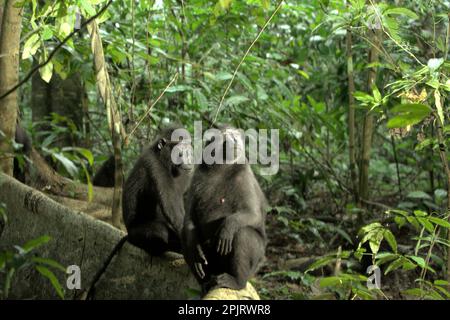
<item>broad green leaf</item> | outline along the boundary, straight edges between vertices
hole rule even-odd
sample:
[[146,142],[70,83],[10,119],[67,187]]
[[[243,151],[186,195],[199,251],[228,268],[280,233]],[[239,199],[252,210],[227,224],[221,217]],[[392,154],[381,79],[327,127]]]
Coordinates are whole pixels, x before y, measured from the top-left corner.
[[77,147],[73,149],[81,154],[86,160],[88,160],[89,165],[92,166],[94,162],[94,158],[91,151],[87,149],[79,147]]
[[333,277],[329,277],[321,278],[320,281],[320,287],[326,287],[335,286],[339,284],[343,284],[343,282],[341,278],[340,277],[332,276]]
[[443,125],[445,124],[445,120],[444,115],[442,104],[441,96],[439,90],[435,90],[434,95],[435,100],[435,104],[440,120]]
[[223,81],[230,80],[233,76],[233,75],[227,72],[219,72],[218,74],[214,76],[216,80]]
[[219,3],[222,9],[228,9],[232,1],[233,0],[219,0]]
[[66,272],[66,267],[65,269],[62,265],[55,261],[54,260],[40,257],[34,257],[33,256],[32,261],[40,264],[44,264],[55,268],[63,272]]
[[402,128],[419,123],[430,114],[432,110],[428,106],[421,104],[401,104],[391,109],[391,112],[396,115],[388,121],[387,126],[389,128]]
[[399,258],[395,260],[391,263],[389,265],[386,269],[385,271],[385,275],[386,275],[390,272],[395,270],[401,267],[402,266],[404,261],[402,257],[399,257]]
[[166,92],[172,93],[175,92],[182,92],[187,91],[191,89],[192,88],[186,85],[174,85],[176,86],[172,86],[167,89]]
[[386,229],[385,229],[383,234],[384,238],[388,243],[390,247],[391,247],[395,254],[396,252],[397,254],[397,243],[395,237],[390,230]]
[[434,283],[435,285],[442,286],[448,286],[449,284],[449,282],[445,280],[435,280]]
[[[53,65],[52,61],[49,61],[48,63],[39,69],[39,72],[41,77],[45,82],[49,83],[51,79],[53,72]],[[48,56],[47,52],[44,48],[43,54],[40,57],[39,62],[42,63],[47,60]]]
[[48,40],[52,38],[53,36],[53,32],[50,26],[45,26],[42,32],[42,40]]
[[431,71],[433,72],[439,69],[444,62],[444,59],[442,58],[433,58],[428,61],[427,65],[430,70]]
[[380,246],[384,236],[384,231],[386,230],[380,229],[378,231],[374,233],[372,237],[370,237],[369,241],[369,245],[372,252],[372,253],[377,254],[379,250]]
[[88,16],[92,16],[96,14],[96,12],[94,8],[89,1],[85,0],[79,0],[77,1],[80,8],[82,9],[83,13]]
[[397,8],[388,9],[383,13],[386,15],[403,15],[408,17],[412,19],[418,19],[418,18],[417,14],[406,8],[401,7]]
[[36,270],[44,276],[49,279],[52,285],[56,291],[58,295],[61,299],[64,299],[64,293],[63,288],[56,277],[52,271],[45,267],[41,265],[37,265],[39,266],[36,266]]
[[429,215],[425,212],[421,210],[414,210],[413,212],[416,217],[425,217]]
[[356,91],[353,95],[355,99],[364,103],[372,103],[374,102],[374,98],[370,95],[364,92],[358,91]]
[[51,240],[51,237],[47,235],[45,235],[34,239],[33,239],[24,244],[22,247],[26,252],[28,252],[35,248],[39,247],[39,246],[48,242]]
[[428,232],[432,233],[434,230],[433,224],[429,222],[430,221],[426,218],[419,217],[417,218],[419,222]]
[[78,173],[78,170],[74,163],[69,159],[62,154],[58,153],[54,153],[53,155],[64,167],[67,171],[72,177],[76,177]]
[[37,33],[34,33],[33,35],[28,38],[24,45],[22,55],[22,59],[27,59],[32,56],[36,53],[40,45],[39,36]]
[[381,93],[380,92],[376,86],[374,85],[372,89],[373,91],[373,96],[375,100],[375,102],[380,103],[382,99]]
[[378,265],[381,265],[388,262],[393,260],[399,257],[397,256],[399,255],[388,252],[377,253],[375,260],[376,259]]
[[195,89],[193,92],[194,97],[201,110],[205,110],[208,109],[208,102],[206,96],[202,93],[200,89]]
[[412,191],[414,192],[410,192],[407,196],[409,198],[417,199],[421,199],[432,200],[432,197],[430,196],[426,193],[422,191]]
[[405,295],[415,296],[420,297],[424,296],[426,293],[423,289],[417,288],[414,288],[410,289],[404,290],[401,292]]
[[266,10],[270,8],[270,0],[261,0],[261,3],[264,9]]
[[245,96],[237,95],[238,96],[233,96],[229,98],[225,101],[225,105],[232,105],[236,106],[244,102],[250,101],[249,100],[249,98]]
[[317,260],[311,264],[305,272],[307,272],[312,271],[327,265],[336,259],[336,256],[334,255],[329,255],[331,256],[326,256]]
[[435,217],[429,217],[428,219],[432,222],[436,224],[445,228],[446,228],[450,229],[450,223],[447,221],[443,219]]

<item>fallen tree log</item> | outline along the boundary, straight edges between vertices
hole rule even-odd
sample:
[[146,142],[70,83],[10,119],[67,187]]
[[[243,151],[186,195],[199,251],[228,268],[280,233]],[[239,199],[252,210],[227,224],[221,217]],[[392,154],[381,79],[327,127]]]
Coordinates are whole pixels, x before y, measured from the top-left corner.
[[[32,239],[48,234],[52,239],[49,243],[38,248],[37,251],[41,257],[54,259],[65,267],[72,265],[80,266],[81,273],[81,290],[87,290],[95,274],[102,267],[105,260],[113,248],[125,234],[121,231],[104,222],[95,219],[81,212],[67,208],[51,199],[41,192],[29,187],[10,177],[0,173],[0,202],[5,203],[8,221],[4,229],[0,231],[0,250],[14,250],[13,245],[21,245]],[[118,252],[97,284],[94,299],[181,299],[188,298],[189,289],[198,289],[198,286],[181,256],[168,256],[161,258],[151,257],[146,252],[126,243]],[[34,268],[28,267],[17,272],[13,280],[9,297],[16,299],[56,299],[57,295],[47,278],[43,278]],[[66,290],[66,300],[79,296],[80,290]],[[61,284],[65,287],[67,278],[61,271],[57,276]]]

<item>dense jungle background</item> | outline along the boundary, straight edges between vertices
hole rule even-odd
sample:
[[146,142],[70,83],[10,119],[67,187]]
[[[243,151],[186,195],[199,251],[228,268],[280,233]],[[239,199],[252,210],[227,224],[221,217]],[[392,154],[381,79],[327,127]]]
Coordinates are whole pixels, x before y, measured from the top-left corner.
[[[70,180],[74,189],[54,188],[50,191],[55,198],[83,193],[84,200],[95,203],[103,194],[92,183],[94,175],[107,159],[115,164],[116,174],[111,175],[112,185],[120,186],[141,151],[162,124],[177,121],[193,132],[194,121],[201,121],[205,129],[216,123],[228,123],[243,129],[279,129],[280,168],[276,175],[259,175],[259,165],[252,166],[271,206],[266,222],[269,239],[266,263],[252,282],[262,299],[449,299],[450,264],[449,199],[450,178],[448,140],[450,131],[448,106],[449,78],[450,1],[416,0],[405,1],[355,0],[272,1],[268,0],[148,0],[140,1],[70,0],[64,1],[0,0],[0,128],[3,133],[0,145],[2,171],[12,176],[14,157],[16,166],[33,168],[39,174],[25,174],[24,183],[45,192],[44,185]],[[65,270],[55,261],[30,255],[35,248],[54,240],[44,237],[0,253],[0,273],[5,281],[1,286],[0,297],[7,298],[14,273],[24,265],[32,265],[53,284],[62,298],[64,290],[54,275]],[[13,140],[17,122],[31,138],[33,152],[25,154],[23,142]],[[119,226],[118,203],[113,201],[111,224]],[[0,219],[8,224],[9,208],[2,205]],[[120,188],[108,191],[115,200]],[[378,273],[374,268],[381,271],[377,281],[368,278]],[[382,285],[371,289],[368,281]]]

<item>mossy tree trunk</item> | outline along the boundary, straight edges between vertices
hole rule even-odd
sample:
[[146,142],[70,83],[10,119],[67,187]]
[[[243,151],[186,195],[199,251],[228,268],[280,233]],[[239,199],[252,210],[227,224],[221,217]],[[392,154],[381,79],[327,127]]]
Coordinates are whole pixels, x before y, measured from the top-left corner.
[[[0,36],[0,95],[16,84],[19,76],[19,58],[20,40],[22,17],[22,8],[17,8],[16,5],[19,1],[13,0],[4,0],[2,24]],[[18,107],[17,98],[17,90],[0,100],[0,129],[5,136],[0,137],[0,170],[9,175],[13,175],[13,164],[14,152],[11,142],[15,135],[16,120]]]

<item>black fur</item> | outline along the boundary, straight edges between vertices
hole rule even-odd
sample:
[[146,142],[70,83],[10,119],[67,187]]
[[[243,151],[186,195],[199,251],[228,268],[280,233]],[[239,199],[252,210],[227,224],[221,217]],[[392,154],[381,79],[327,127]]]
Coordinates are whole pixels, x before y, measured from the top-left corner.
[[93,185],[97,186],[106,187],[114,187],[115,183],[115,162],[114,155],[112,155],[104,162],[100,168],[96,173],[94,176],[93,181]]
[[161,131],[153,143],[145,149],[131,171],[123,189],[123,217],[128,232],[129,242],[145,250],[153,255],[159,255],[168,250],[177,252],[181,252],[180,237],[185,213],[184,209],[183,196],[188,187],[192,173],[193,165],[188,163],[183,159],[183,163],[179,165],[172,164],[171,153],[176,143],[170,141],[173,130],[179,127],[172,126]]
[[25,182],[25,179],[27,163],[26,157],[29,157],[32,149],[32,142],[30,138],[24,129],[17,123],[15,134],[15,142],[22,145],[21,149],[16,150],[16,155],[14,159],[13,176],[15,178],[23,183]]
[[[183,233],[183,251],[186,260],[205,292],[214,288],[223,287],[239,290],[245,287],[247,280],[255,274],[264,259],[266,242],[265,221],[267,203],[264,195],[249,165],[245,164],[201,164],[196,168],[188,195]],[[225,141],[222,146],[225,151],[227,147]]]

